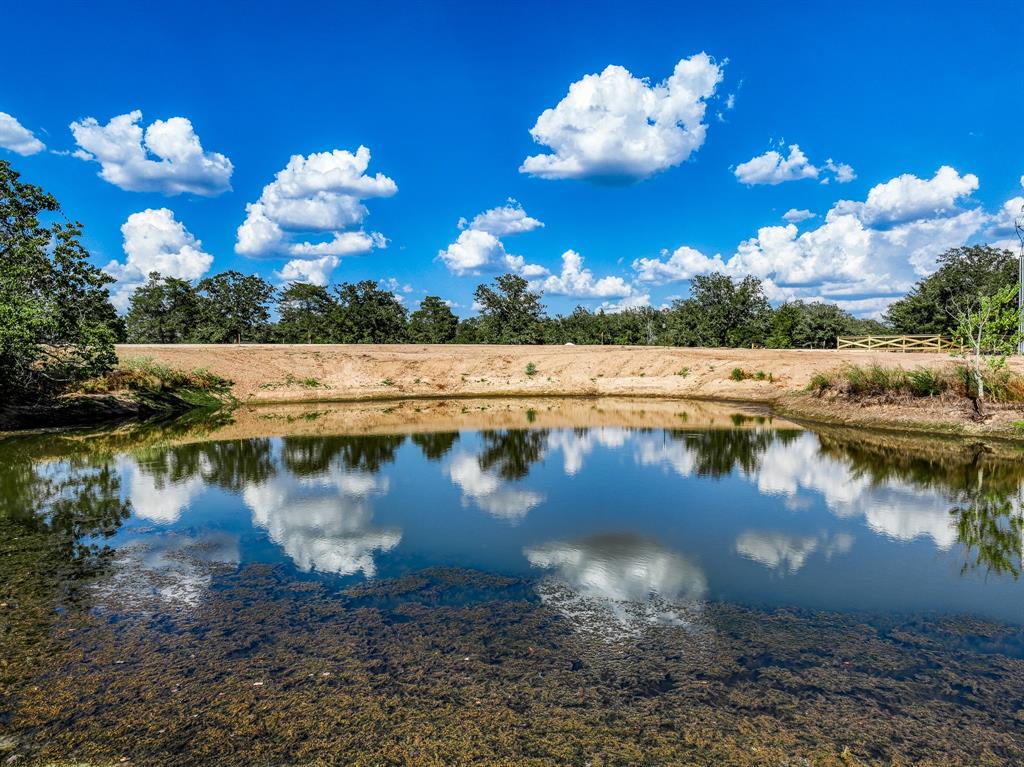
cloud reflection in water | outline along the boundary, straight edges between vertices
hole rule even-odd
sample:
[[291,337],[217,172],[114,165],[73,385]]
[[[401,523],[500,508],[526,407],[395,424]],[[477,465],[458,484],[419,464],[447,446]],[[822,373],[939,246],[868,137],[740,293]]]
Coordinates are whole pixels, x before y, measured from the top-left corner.
[[701,601],[707,592],[707,580],[702,570],[683,556],[666,548],[656,541],[631,534],[603,534],[572,542],[554,542],[525,548],[524,553],[531,565],[551,572],[538,585],[538,592],[544,600],[559,610],[579,628],[604,635],[611,639],[640,633],[651,625],[692,626],[700,614]]
[[368,472],[346,470],[333,466],[323,473],[313,476],[298,476],[294,474],[278,474],[261,484],[247,486],[242,495],[252,512],[254,524],[267,530],[271,540],[281,547],[300,570],[351,575],[361,572],[368,579],[376,574],[375,554],[396,548],[401,539],[401,530],[395,527],[381,528],[372,526],[372,510],[369,500],[373,495],[385,495],[389,489],[388,479]]

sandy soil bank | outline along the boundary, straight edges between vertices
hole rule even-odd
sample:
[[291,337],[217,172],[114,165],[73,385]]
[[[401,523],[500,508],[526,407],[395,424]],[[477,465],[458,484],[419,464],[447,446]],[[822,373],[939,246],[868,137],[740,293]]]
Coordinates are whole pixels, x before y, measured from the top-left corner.
[[[569,346],[513,347],[504,346],[344,345],[124,345],[117,347],[121,359],[144,356],[181,369],[206,368],[233,381],[235,396],[245,404],[450,397],[571,396],[690,398],[767,403],[791,417],[894,428],[976,435],[1013,436],[1024,409],[1000,409],[984,424],[973,423],[967,408],[961,404],[935,401],[907,403],[893,402],[863,404],[811,396],[804,392],[813,375],[848,363],[938,367],[955,364],[949,355],[797,350],[696,349],[663,347]],[[730,375],[735,368],[772,379],[732,381]],[[1024,363],[1015,359],[1012,366],[1024,374]]]

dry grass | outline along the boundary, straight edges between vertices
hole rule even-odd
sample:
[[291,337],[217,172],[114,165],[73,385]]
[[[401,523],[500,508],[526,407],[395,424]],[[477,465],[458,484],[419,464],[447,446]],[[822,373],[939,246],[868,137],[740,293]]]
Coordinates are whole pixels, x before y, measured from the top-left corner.
[[[808,385],[807,389],[820,395],[830,391],[857,399],[887,397],[900,397],[919,398],[948,396],[973,399],[976,395],[975,386],[969,370],[963,365],[944,368],[917,367],[909,370],[899,367],[892,367],[875,364],[865,366],[849,364],[837,369],[815,374]],[[991,371],[985,376],[986,397],[997,402],[1024,402],[1024,377],[1010,370]]]

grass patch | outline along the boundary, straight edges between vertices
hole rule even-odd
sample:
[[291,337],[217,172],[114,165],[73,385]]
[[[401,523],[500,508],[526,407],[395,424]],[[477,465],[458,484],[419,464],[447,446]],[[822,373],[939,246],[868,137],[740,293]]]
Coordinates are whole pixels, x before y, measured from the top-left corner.
[[752,380],[774,382],[774,374],[759,370],[755,372],[751,372],[738,367],[730,372],[729,378],[734,381]]
[[318,379],[313,377],[299,378],[293,374],[288,373],[282,381],[276,382],[268,382],[260,384],[259,388],[265,390],[282,388],[292,386],[301,386],[307,388],[331,388]]
[[391,387],[395,385],[395,381],[390,378],[386,378],[381,381],[381,385],[388,387]]
[[535,363],[529,362],[526,366],[525,371],[526,375],[530,377],[534,376],[538,373],[538,369]]
[[[856,398],[895,396],[918,398],[957,396],[973,399],[976,395],[976,387],[970,372],[966,366],[961,365],[951,368],[933,368],[919,367],[909,370],[898,367],[888,367],[877,365],[848,365],[832,371],[814,374],[806,389],[819,395],[830,391]],[[1005,369],[987,373],[985,378],[986,400],[997,402],[1024,402],[1024,377]]]
[[122,361],[115,369],[106,374],[83,383],[81,389],[84,393],[99,394],[116,392],[175,393],[191,392],[221,395],[229,393],[232,382],[205,369],[200,368],[189,371],[178,370],[157,362],[149,357],[137,357]]
[[679,376],[684,378],[688,376],[690,372],[690,367],[684,367],[677,371],[675,375]]

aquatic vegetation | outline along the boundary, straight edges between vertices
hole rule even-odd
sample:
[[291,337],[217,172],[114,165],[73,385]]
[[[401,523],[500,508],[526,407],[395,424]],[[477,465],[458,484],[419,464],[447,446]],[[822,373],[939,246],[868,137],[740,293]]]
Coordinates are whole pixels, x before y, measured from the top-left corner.
[[[696,634],[682,625],[652,625],[618,650],[575,630],[555,610],[531,595],[531,582],[458,569],[425,570],[332,593],[319,583],[290,585],[277,569],[252,565],[220,576],[198,611],[161,608],[164,631],[154,631],[145,616],[115,623],[103,619],[119,606],[107,598],[98,617],[79,612],[61,621],[57,655],[40,660],[35,670],[52,676],[46,686],[25,688],[14,712],[22,763],[114,763],[123,757],[157,767],[200,762],[219,765],[284,764],[607,764],[761,765],[766,764],[993,763],[1024,758],[1013,706],[1024,678],[1024,661],[991,655],[991,648],[1020,639],[999,626],[973,621],[872,622],[830,613],[766,611],[710,603],[700,615],[705,629]],[[62,726],[73,715],[75,728]]]
[[[578,407],[603,424],[610,413],[592,404],[537,401],[506,413],[494,404],[486,416],[518,427],[333,435],[331,407],[308,420],[300,407],[266,424],[291,436],[242,437],[231,422],[23,436],[0,441],[0,759],[26,765],[269,765],[717,765],[1013,764],[1024,760],[1024,617],[1014,605],[1022,565],[1024,464],[1009,447],[846,430],[778,428],[767,413],[665,408],[662,417],[674,429],[650,428],[639,406],[628,415],[644,425],[558,428],[561,407]],[[430,404],[343,408],[345,427],[371,433]],[[445,412],[480,411],[481,404],[458,401]]]

